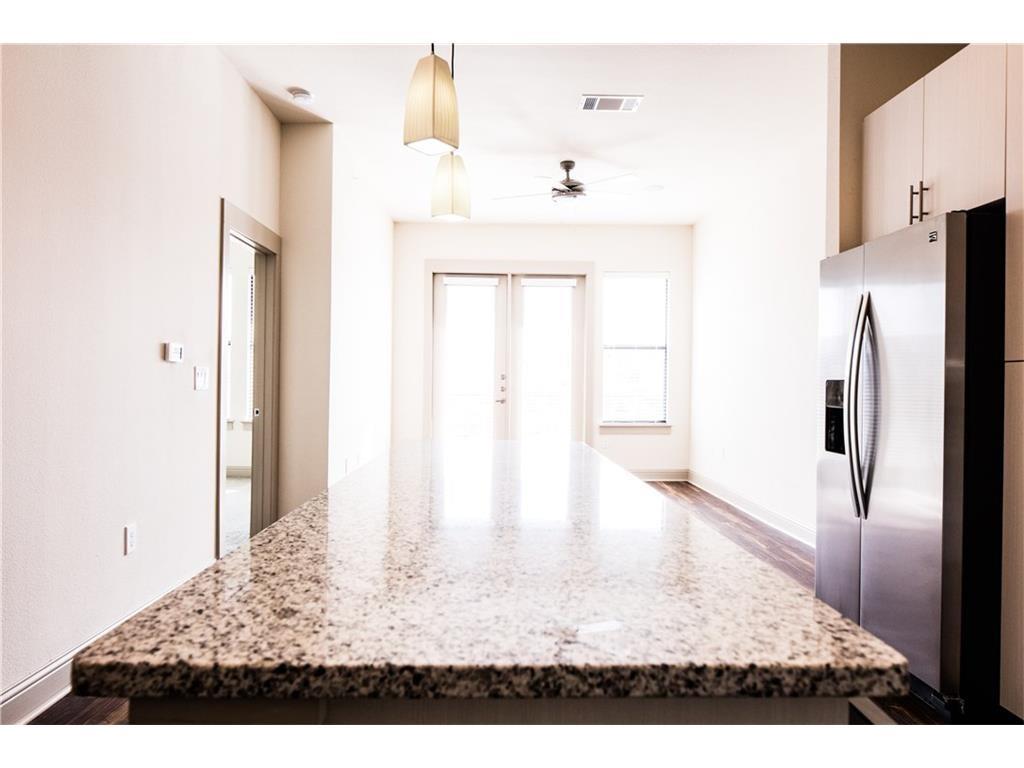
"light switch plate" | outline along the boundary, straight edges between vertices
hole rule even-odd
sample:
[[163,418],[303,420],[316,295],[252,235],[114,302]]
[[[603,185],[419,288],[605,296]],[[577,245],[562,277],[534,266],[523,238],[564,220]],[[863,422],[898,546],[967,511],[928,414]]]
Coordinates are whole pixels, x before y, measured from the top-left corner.
[[206,366],[194,366],[194,389],[197,391],[208,390],[210,385],[210,369]]
[[184,351],[183,344],[176,342],[165,342],[163,346],[164,358],[165,361],[173,363],[179,363],[183,361]]
[[124,555],[126,556],[130,554],[135,550],[137,543],[137,525],[134,523],[125,524],[124,531]]

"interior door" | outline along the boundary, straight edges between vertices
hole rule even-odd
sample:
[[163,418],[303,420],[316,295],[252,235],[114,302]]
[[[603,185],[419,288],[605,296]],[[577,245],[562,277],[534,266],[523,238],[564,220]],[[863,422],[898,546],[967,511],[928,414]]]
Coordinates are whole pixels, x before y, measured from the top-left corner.
[[508,330],[508,277],[504,275],[463,275],[439,274],[434,277],[433,354],[433,429],[435,437],[445,440],[465,440],[488,441],[507,438],[509,433]]
[[216,554],[222,557],[277,519],[277,428],[276,411],[279,376],[279,236],[224,201],[222,211],[221,287],[218,372],[218,444]]

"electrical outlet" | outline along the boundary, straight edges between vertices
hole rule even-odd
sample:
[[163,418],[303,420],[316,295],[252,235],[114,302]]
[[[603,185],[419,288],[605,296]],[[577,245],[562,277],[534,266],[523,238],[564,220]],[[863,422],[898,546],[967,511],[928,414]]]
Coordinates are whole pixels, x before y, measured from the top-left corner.
[[208,390],[210,385],[210,371],[209,367],[203,366],[194,366],[194,389],[197,391]]
[[124,526],[124,555],[126,556],[130,554],[136,549],[137,541],[137,525],[134,523],[130,523]]

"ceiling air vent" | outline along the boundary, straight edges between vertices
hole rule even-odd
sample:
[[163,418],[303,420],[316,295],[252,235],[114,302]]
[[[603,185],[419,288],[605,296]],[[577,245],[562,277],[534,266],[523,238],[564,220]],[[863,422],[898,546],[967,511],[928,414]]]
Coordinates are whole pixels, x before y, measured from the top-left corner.
[[580,108],[584,111],[634,112],[637,110],[644,96],[640,95],[612,95],[584,94],[581,99]]

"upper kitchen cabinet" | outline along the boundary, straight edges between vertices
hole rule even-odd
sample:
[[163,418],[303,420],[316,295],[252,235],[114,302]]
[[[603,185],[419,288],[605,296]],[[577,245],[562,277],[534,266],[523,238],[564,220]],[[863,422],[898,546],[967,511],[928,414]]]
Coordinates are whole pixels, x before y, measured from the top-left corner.
[[1005,193],[1006,50],[1006,45],[969,45],[924,77],[924,104],[923,179],[926,190],[922,199],[925,214],[936,215],[953,210],[971,208],[1003,197]]
[[916,211],[916,202],[911,192],[923,177],[922,160],[922,142],[924,99],[924,80],[919,80],[864,119],[863,130],[863,186],[862,235],[865,242],[907,226],[911,221],[909,217]]
[[1006,360],[1024,361],[1024,45],[1009,45],[1007,51],[1006,190],[1007,220],[1006,251],[1007,264],[1006,269]]
[[864,242],[897,230],[919,220],[954,210],[971,208],[1005,196],[1006,45],[968,45],[864,119],[862,235]]

